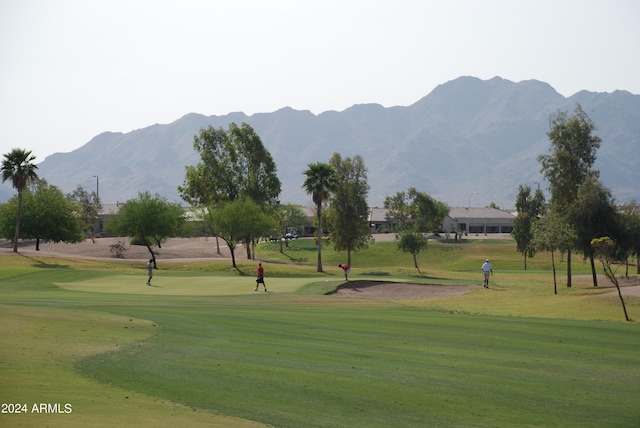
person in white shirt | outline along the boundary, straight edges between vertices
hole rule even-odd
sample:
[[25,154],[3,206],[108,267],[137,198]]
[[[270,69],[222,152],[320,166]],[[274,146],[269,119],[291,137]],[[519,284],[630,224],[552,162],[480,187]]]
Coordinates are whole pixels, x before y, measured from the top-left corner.
[[484,288],[489,288],[489,277],[493,275],[492,267],[490,263],[489,259],[486,259],[481,268],[483,272],[484,278]]
[[153,259],[149,259],[148,263],[147,264],[148,280],[146,284],[147,286],[151,286],[151,282],[153,275]]

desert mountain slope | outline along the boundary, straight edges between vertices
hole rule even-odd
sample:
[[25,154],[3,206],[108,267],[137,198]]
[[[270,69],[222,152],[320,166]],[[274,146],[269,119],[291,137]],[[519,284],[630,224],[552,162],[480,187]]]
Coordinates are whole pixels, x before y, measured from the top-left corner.
[[[370,206],[380,206],[386,196],[413,186],[452,206],[484,206],[494,201],[503,208],[513,207],[518,184],[527,184],[533,187],[542,180],[537,156],[548,152],[549,115],[559,110],[572,111],[578,102],[597,125],[597,133],[603,140],[595,167],[600,170],[603,183],[611,189],[619,202],[640,199],[640,96],[624,91],[609,93],[580,92],[566,99],[546,83],[533,80],[515,83],[498,77],[485,81],[472,77],[461,77],[438,86],[426,96],[409,106],[384,107],[376,104],[355,105],[341,112],[329,111],[317,115],[285,107],[275,112],[255,114],[231,113],[224,116],[207,116],[191,113],[169,124],[158,124],[124,134],[104,132],[73,152],[53,154],[39,164],[39,174],[68,193],[80,184],[90,191],[95,185],[95,175],[99,176],[100,195],[104,203],[124,201],[145,190],[162,195],[170,201],[181,201],[176,187],[183,183],[185,166],[197,163],[199,159],[192,146],[193,137],[201,128],[209,126],[226,128],[229,122],[246,122],[254,128],[275,160],[283,187],[281,201],[311,205],[311,199],[300,187],[307,164],[320,161],[326,162],[335,151],[345,156],[361,155],[367,167],[370,187],[369,202]],[[4,185],[5,198],[13,192]]]

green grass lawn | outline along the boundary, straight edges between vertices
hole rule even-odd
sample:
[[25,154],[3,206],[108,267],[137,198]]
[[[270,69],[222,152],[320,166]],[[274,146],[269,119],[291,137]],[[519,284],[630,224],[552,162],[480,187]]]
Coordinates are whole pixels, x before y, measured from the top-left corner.
[[[434,243],[419,258],[421,274],[414,269],[411,256],[397,252],[393,243],[377,243],[353,256],[353,279],[378,279],[444,284],[477,285],[478,289],[459,297],[402,301],[348,299],[323,295],[343,282],[338,265],[346,257],[328,249],[323,252],[324,273],[316,273],[313,241],[303,239],[291,242],[282,255],[275,244],[260,245],[257,253],[266,268],[268,292],[253,292],[255,263],[244,261],[234,271],[228,262],[162,264],[154,277],[154,287],[147,287],[144,267],[123,263],[0,256],[0,321],[4,331],[0,338],[0,395],[3,403],[27,403],[27,413],[0,414],[0,426],[276,426],[280,427],[499,426],[608,426],[635,427],[640,419],[640,331],[637,322],[625,323],[620,304],[607,283],[595,289],[588,280],[588,265],[574,258],[574,287],[566,289],[565,262],[559,263],[559,294],[554,295],[548,254],[529,259],[527,272],[512,241],[469,241],[459,245]],[[489,291],[481,288],[480,264],[491,257],[496,273]],[[37,413],[31,410],[38,403],[70,405],[72,412]],[[630,317],[640,319],[640,299],[629,296],[626,301]]]

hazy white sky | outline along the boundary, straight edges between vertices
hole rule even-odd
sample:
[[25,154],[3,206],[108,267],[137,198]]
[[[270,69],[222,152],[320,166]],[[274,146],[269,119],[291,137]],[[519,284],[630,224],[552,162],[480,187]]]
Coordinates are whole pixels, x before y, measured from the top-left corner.
[[566,97],[582,89],[606,93],[620,88],[640,95],[640,1],[634,0],[347,0],[229,0],[225,1],[189,0],[0,0],[0,155],[16,147],[32,150],[39,162],[52,153],[73,151],[103,131],[127,132],[157,123],[169,123],[191,112],[216,116],[239,110],[249,114],[274,111],[286,106],[318,113],[328,110],[343,110],[354,104],[377,103],[387,107],[413,104],[440,84],[464,75],[487,79],[497,76],[514,81],[535,79],[547,82]]

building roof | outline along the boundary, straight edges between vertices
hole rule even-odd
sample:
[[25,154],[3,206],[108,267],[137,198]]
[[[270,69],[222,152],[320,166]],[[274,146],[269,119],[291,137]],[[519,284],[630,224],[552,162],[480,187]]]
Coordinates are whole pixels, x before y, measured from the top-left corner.
[[384,208],[372,207],[374,208],[370,208],[369,221],[371,223],[383,223],[388,221],[386,217],[387,213],[388,210]]
[[458,207],[454,208],[451,208],[448,216],[457,221],[464,219],[477,219],[481,218],[486,219],[498,219],[513,220],[514,216],[508,212],[493,208],[485,207],[486,208],[468,207]]

